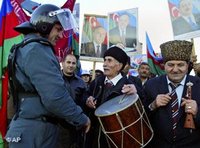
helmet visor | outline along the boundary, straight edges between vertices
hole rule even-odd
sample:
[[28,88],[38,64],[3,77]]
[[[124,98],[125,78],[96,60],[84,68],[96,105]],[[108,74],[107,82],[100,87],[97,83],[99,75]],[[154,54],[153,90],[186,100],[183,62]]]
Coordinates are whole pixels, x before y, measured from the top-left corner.
[[73,32],[78,32],[78,26],[75,19],[70,10],[65,8],[66,9],[60,9],[49,13],[49,16],[57,16],[58,19],[60,23],[65,31],[73,29],[75,31]]

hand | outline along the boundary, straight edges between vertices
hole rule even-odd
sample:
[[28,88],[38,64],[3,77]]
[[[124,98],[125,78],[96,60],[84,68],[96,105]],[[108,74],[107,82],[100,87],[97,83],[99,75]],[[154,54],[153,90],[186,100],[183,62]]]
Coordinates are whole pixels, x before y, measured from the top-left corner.
[[197,104],[195,100],[182,98],[182,101],[181,106],[185,106],[185,111],[186,113],[190,113],[194,116],[196,116],[197,112],[198,112],[198,108]]
[[122,93],[130,95],[131,94],[136,94],[137,92],[137,90],[134,84],[125,84],[122,88]]
[[122,49],[125,49],[125,46],[121,43],[117,43],[116,46]]
[[94,108],[95,110],[96,106],[97,100],[95,100],[95,98],[91,96],[88,98],[87,97],[86,104],[87,106],[91,108]]
[[84,132],[87,133],[89,132],[87,131],[89,131],[91,126],[91,122],[89,118],[88,118],[87,122],[83,127]]
[[163,106],[165,106],[170,102],[171,98],[169,95],[170,94],[161,94],[157,95],[157,96],[154,102],[153,101],[155,108],[157,108]]

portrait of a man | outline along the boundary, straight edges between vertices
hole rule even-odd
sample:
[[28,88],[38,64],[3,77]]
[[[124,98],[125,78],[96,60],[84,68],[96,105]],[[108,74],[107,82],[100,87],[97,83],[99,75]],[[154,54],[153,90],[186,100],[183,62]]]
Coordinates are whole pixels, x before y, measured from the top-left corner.
[[107,33],[105,29],[101,26],[99,26],[92,29],[93,33],[92,31],[93,40],[92,42],[88,42],[83,44],[81,44],[81,55],[89,56],[94,57],[103,57],[104,54],[107,49],[107,45],[105,44],[104,43],[105,38]]
[[[197,31],[198,30],[200,30],[200,12],[195,11],[194,6],[193,0],[179,0],[176,7],[178,12],[178,16],[174,18],[173,19],[171,15],[172,21],[172,26],[174,34],[174,36],[178,36],[184,34]],[[199,4],[200,6],[200,1]]]
[[134,19],[131,19],[131,14],[125,11],[123,13],[119,13],[116,20],[116,26],[112,28],[109,28],[109,45],[115,45],[119,43],[123,44],[126,47],[130,48],[135,49],[137,44],[137,27],[132,24],[136,22],[130,22]]
[[82,38],[80,54],[81,56],[85,56],[97,58],[102,58],[104,54],[107,49],[107,17],[101,16],[97,16],[87,15],[86,17],[85,15],[85,20],[83,28]]

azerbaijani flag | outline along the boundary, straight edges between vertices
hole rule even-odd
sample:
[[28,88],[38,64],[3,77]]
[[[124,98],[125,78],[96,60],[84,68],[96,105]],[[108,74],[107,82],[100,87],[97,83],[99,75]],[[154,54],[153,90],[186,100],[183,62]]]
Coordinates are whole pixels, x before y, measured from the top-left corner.
[[[18,25],[24,21],[26,21],[26,16],[22,9],[21,8],[15,0],[3,0],[1,5],[0,14],[0,74],[1,78],[0,83],[0,134],[1,134],[0,138],[5,136],[7,125],[7,109],[8,89],[8,76],[6,66],[7,68],[7,59],[11,48],[14,44],[18,43],[23,40],[23,35],[22,35],[15,31],[14,30],[13,28]],[[0,141],[3,141],[2,138]]]
[[[55,50],[56,55],[60,62],[63,58],[64,57],[68,54],[74,53],[73,54],[78,56],[79,54],[79,33],[75,32],[72,31],[74,30],[68,30],[70,31],[65,31],[63,35],[65,37],[61,39],[56,43]],[[67,8],[71,10],[71,11],[76,16],[74,17],[79,19],[80,7],[79,3],[77,4],[75,4],[76,0],[67,0],[61,8]],[[40,4],[36,2],[29,0],[16,0],[21,6],[31,14]]]
[[0,148],[1,148],[5,147],[3,145],[3,139],[1,133],[0,136]]
[[149,38],[147,32],[146,35],[146,40],[147,56],[147,60],[150,67],[151,72],[156,75],[160,75],[165,74],[163,62],[162,57],[160,57],[156,56],[156,55],[153,49]]

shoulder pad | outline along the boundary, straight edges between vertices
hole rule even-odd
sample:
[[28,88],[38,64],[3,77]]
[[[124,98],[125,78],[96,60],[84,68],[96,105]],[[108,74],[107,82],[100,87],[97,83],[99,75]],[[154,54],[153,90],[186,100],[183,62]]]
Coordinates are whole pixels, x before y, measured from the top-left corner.
[[42,38],[34,38],[32,39],[28,39],[24,40],[22,46],[20,47],[23,47],[27,44],[31,42],[37,42],[44,45],[49,46],[51,47],[54,53],[55,53],[53,45],[46,39]]

